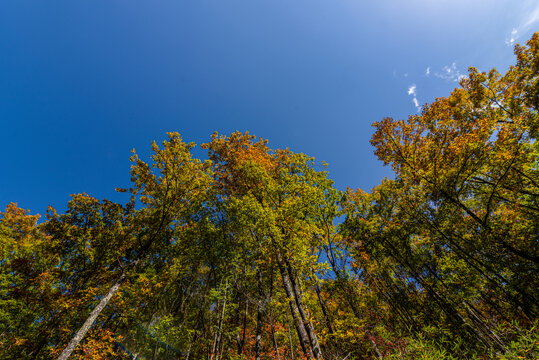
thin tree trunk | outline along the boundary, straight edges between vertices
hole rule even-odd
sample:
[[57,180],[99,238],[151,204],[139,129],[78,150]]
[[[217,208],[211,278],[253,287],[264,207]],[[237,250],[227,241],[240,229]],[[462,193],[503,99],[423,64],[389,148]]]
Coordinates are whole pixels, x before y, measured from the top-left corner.
[[296,306],[294,293],[289,276],[283,262],[281,255],[277,251],[277,262],[279,267],[283,282],[284,289],[287,295],[290,308],[300,344],[304,353],[308,357],[313,356],[310,350],[310,346],[308,349],[308,344],[310,344],[309,338],[306,331],[304,322],[299,318],[300,314]]
[[99,303],[92,311],[84,323],[57,359],[58,360],[64,360],[68,359],[76,347],[80,342],[92,326],[95,321],[99,315],[104,309],[112,298],[121,285],[125,281],[127,274],[126,270],[116,281]]
[[290,328],[289,317],[287,312],[287,322],[288,334],[290,346],[291,359],[294,360],[294,356],[293,345]]
[[185,360],[189,360],[190,353],[191,351],[192,345],[195,339],[196,329],[195,332],[194,332],[192,337],[189,343],[189,344]]
[[316,291],[320,306],[323,313],[326,324],[328,328],[328,332],[330,335],[333,334],[332,322],[329,316],[329,314],[327,310],[325,302],[322,298],[321,294],[321,290],[317,282],[316,278],[314,278],[313,281],[315,285],[315,291]]
[[273,314],[270,314],[270,318],[271,330],[274,348],[275,351],[277,356],[277,359],[280,360],[280,355],[277,341],[276,339],[275,330],[273,318]]
[[159,344],[157,340],[155,343],[155,344],[152,356],[152,360],[155,360],[157,355],[158,355],[158,344]]
[[[212,360],[215,354],[218,338],[218,330],[217,330],[214,335],[213,346],[212,344],[211,352],[209,355],[209,359]],[[218,298],[216,309],[216,311],[218,311],[220,306],[220,301]],[[219,315],[217,317],[217,326],[219,327],[220,322]]]
[[258,291],[259,295],[257,307],[257,324],[256,328],[255,349],[255,360],[261,360],[261,343],[262,321],[263,302],[262,277],[261,272],[257,270],[258,286]]
[[293,293],[297,308],[301,318],[301,320],[304,325],[311,347],[313,355],[315,359],[319,359],[323,358],[319,343],[316,334],[312,325],[304,309],[301,299],[302,299],[300,290],[291,266],[289,261],[285,257],[285,262],[292,286]]
[[244,302],[245,306],[244,307],[243,326],[242,331],[240,330],[241,333],[241,337],[239,332],[237,338],[238,352],[238,356],[242,354],[246,336],[246,325],[248,313],[248,303],[247,299],[244,298]]
[[[280,356],[279,351],[278,344],[276,339],[274,321],[273,314],[273,310],[274,309],[270,308],[270,318],[271,330],[274,348],[277,356],[277,360],[280,360]],[[270,277],[270,302],[272,301],[273,295],[273,267],[271,268]]]
[[211,358],[212,360],[215,355],[215,359],[218,360],[219,358],[221,345],[222,331],[223,324],[226,307],[227,299],[227,291],[228,283],[226,283],[225,286],[225,292],[222,307],[221,312],[218,317],[218,327],[215,336],[214,344],[212,350]]
[[223,305],[219,323],[218,333],[217,346],[217,355],[216,359],[219,359],[220,353],[220,349],[223,347],[221,346],[222,340],[222,331],[224,319],[226,308],[227,303],[227,299],[228,281],[226,281],[225,286],[225,297],[223,301]]
[[[92,326],[99,315],[104,309],[113,296],[125,280],[128,272],[136,267],[140,261],[146,257],[147,252],[167,222],[166,217],[166,213],[167,209],[163,208],[159,223],[154,233],[150,237],[143,247],[140,249],[138,257],[126,268],[116,282],[110,287],[108,292],[90,314],[86,321],[59,356],[56,360],[67,360],[71,354]],[[167,195],[168,193],[168,186],[167,188]]]
[[380,359],[383,359],[383,357],[376,343],[373,339],[369,337],[369,339],[377,355]]
[[261,354],[261,333],[262,317],[262,313],[259,305],[258,309],[257,320],[256,334],[255,345],[255,358],[256,360],[260,360]]

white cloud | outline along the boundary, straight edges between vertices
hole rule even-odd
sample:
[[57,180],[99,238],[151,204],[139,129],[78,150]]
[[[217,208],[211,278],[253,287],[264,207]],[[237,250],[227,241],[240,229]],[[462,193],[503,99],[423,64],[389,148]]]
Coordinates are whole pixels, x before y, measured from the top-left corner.
[[443,79],[447,81],[453,81],[457,82],[464,78],[465,76],[458,70],[455,62],[454,62],[449,66],[444,66],[441,72],[437,72],[433,74],[439,78]]
[[509,39],[505,41],[506,45],[511,46],[515,43],[517,37],[516,36],[518,32],[519,31],[515,28],[513,28],[512,32],[511,30],[511,35]]
[[523,15],[519,25],[517,27],[513,28],[508,39],[505,40],[506,45],[511,46],[518,40],[520,36],[524,34],[534,26],[539,20],[539,4],[535,1],[528,1],[523,10]]
[[519,30],[524,31],[528,30],[528,29],[538,21],[539,21],[539,4],[536,3],[534,9],[530,12],[528,14],[524,19],[523,23],[520,25]]
[[415,84],[412,84],[408,89],[408,95],[413,96],[412,101],[417,110],[419,111],[421,107],[420,106],[417,97],[417,92],[416,90],[417,88]]
[[430,67],[427,67],[425,72],[426,76],[429,76],[430,74]]

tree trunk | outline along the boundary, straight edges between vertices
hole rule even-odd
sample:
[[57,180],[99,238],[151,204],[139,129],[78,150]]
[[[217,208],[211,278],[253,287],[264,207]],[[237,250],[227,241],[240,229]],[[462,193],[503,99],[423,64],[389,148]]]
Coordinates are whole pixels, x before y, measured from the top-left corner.
[[71,354],[92,326],[99,315],[104,309],[113,296],[125,280],[129,271],[135,268],[141,260],[145,258],[151,246],[167,222],[164,209],[156,229],[145,244],[141,248],[138,253],[138,255],[135,259],[123,272],[116,282],[112,285],[107,293],[90,314],[88,318],[57,359],[58,360],[67,360]]
[[255,349],[255,360],[261,360],[261,342],[262,322],[263,300],[262,277],[261,271],[257,271],[258,285],[258,289],[259,295],[257,307],[257,324],[256,328]]
[[92,326],[95,321],[99,315],[104,309],[126,278],[127,274],[126,270],[117,280],[109,290],[106,295],[102,298],[98,305],[92,311],[87,319],[57,359],[58,360],[64,360],[68,359],[76,347],[80,342]]
[[287,322],[288,334],[290,346],[291,359],[294,360],[294,356],[293,345],[290,328],[288,312],[287,315]]
[[222,348],[223,326],[227,302],[227,296],[228,282],[226,282],[225,287],[225,296],[222,310],[220,318],[218,333],[217,350],[217,355],[216,359],[219,359],[221,353],[220,349]]
[[279,252],[277,252],[277,262],[279,267],[283,282],[283,286],[288,298],[288,300],[294,323],[298,336],[300,344],[304,353],[308,357],[314,356],[313,355],[308,347],[310,343],[304,323],[299,318],[299,313],[295,303],[294,291],[291,284],[289,276],[285,267],[281,256]]
[[285,257],[285,261],[293,292],[296,305],[307,334],[314,358],[319,359],[323,358],[319,343],[315,332],[311,322],[306,313],[301,300],[302,299],[300,290],[297,282],[295,278],[295,275],[289,261]]
[[[270,309],[270,316],[271,332],[274,348],[277,356],[277,360],[280,360],[280,357],[278,345],[275,333],[274,319],[273,315],[273,311],[274,310]],[[273,276],[274,272],[273,271],[273,267],[271,268],[270,277],[270,297],[269,301],[271,302],[273,298]]]
[[238,333],[237,338],[237,347],[238,347],[237,351],[238,355],[242,355],[243,349],[245,343],[246,331],[246,327],[248,312],[248,303],[247,299],[244,298],[244,310],[243,323],[242,330]]
[[225,285],[225,291],[224,296],[221,313],[218,316],[218,327],[217,331],[215,335],[215,340],[210,359],[216,358],[214,359],[218,360],[219,358],[222,338],[222,330],[224,319],[226,308],[227,299],[227,295],[228,281]]
[[323,313],[327,328],[328,328],[328,332],[331,336],[333,333],[332,322],[329,316],[329,314],[326,307],[325,301],[322,299],[320,287],[316,281],[316,278],[314,278],[313,281],[315,284],[315,291],[316,291],[320,306]]

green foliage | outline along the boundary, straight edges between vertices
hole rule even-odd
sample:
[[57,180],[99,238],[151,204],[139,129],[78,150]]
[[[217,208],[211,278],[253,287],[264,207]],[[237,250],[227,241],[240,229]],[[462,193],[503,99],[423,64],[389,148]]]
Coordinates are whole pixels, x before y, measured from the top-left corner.
[[433,358],[470,357],[485,353],[510,354],[511,342],[496,325],[515,319],[526,325],[526,330],[537,317],[539,258],[537,250],[539,178],[539,157],[536,142],[538,116],[537,103],[528,92],[536,89],[539,34],[535,34],[525,47],[515,47],[518,63],[503,76],[493,70],[486,75],[471,67],[469,75],[447,98],[440,98],[425,107],[421,115],[410,116],[407,121],[384,120],[374,124],[376,131],[371,142],[375,146],[377,156],[395,170],[395,180],[385,180],[370,193],[349,191],[343,207],[347,217],[340,230],[347,240],[357,276],[371,288],[388,307],[386,326],[390,333],[401,332],[410,339],[408,348],[433,348]]
[[[268,141],[240,131],[227,136],[215,134],[204,147],[210,160],[193,158],[194,143],[185,143],[178,133],[170,133],[162,145],[152,144],[153,153],[148,164],[133,151],[130,189],[119,189],[132,197],[125,205],[83,194],[73,195],[63,215],[50,208],[44,221],[11,203],[0,215],[0,359],[55,359],[113,284],[122,284],[72,355],[79,359],[172,358],[209,359],[479,359],[534,359],[539,357],[538,311],[539,149],[537,142],[539,115],[539,32],[524,46],[516,46],[517,63],[503,75],[494,70],[484,74],[470,67],[469,74],[447,98],[440,98],[406,120],[385,119],[374,124],[376,131],[371,141],[380,160],[394,168],[394,179],[386,179],[368,193],[360,190],[337,191],[323,163],[321,168],[312,157],[285,149],[270,149]],[[346,218],[338,227],[333,223],[340,215]]]

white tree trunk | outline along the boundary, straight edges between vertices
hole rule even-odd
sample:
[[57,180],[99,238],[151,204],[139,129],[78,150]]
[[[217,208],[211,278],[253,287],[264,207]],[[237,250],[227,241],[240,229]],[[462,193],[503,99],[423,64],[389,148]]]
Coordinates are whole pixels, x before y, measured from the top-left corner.
[[81,327],[57,359],[58,360],[64,360],[68,359],[71,354],[92,326],[95,321],[99,315],[104,309],[125,279],[126,277],[126,272],[124,272],[112,286],[107,293],[101,300],[97,306],[93,310],[89,316]]

